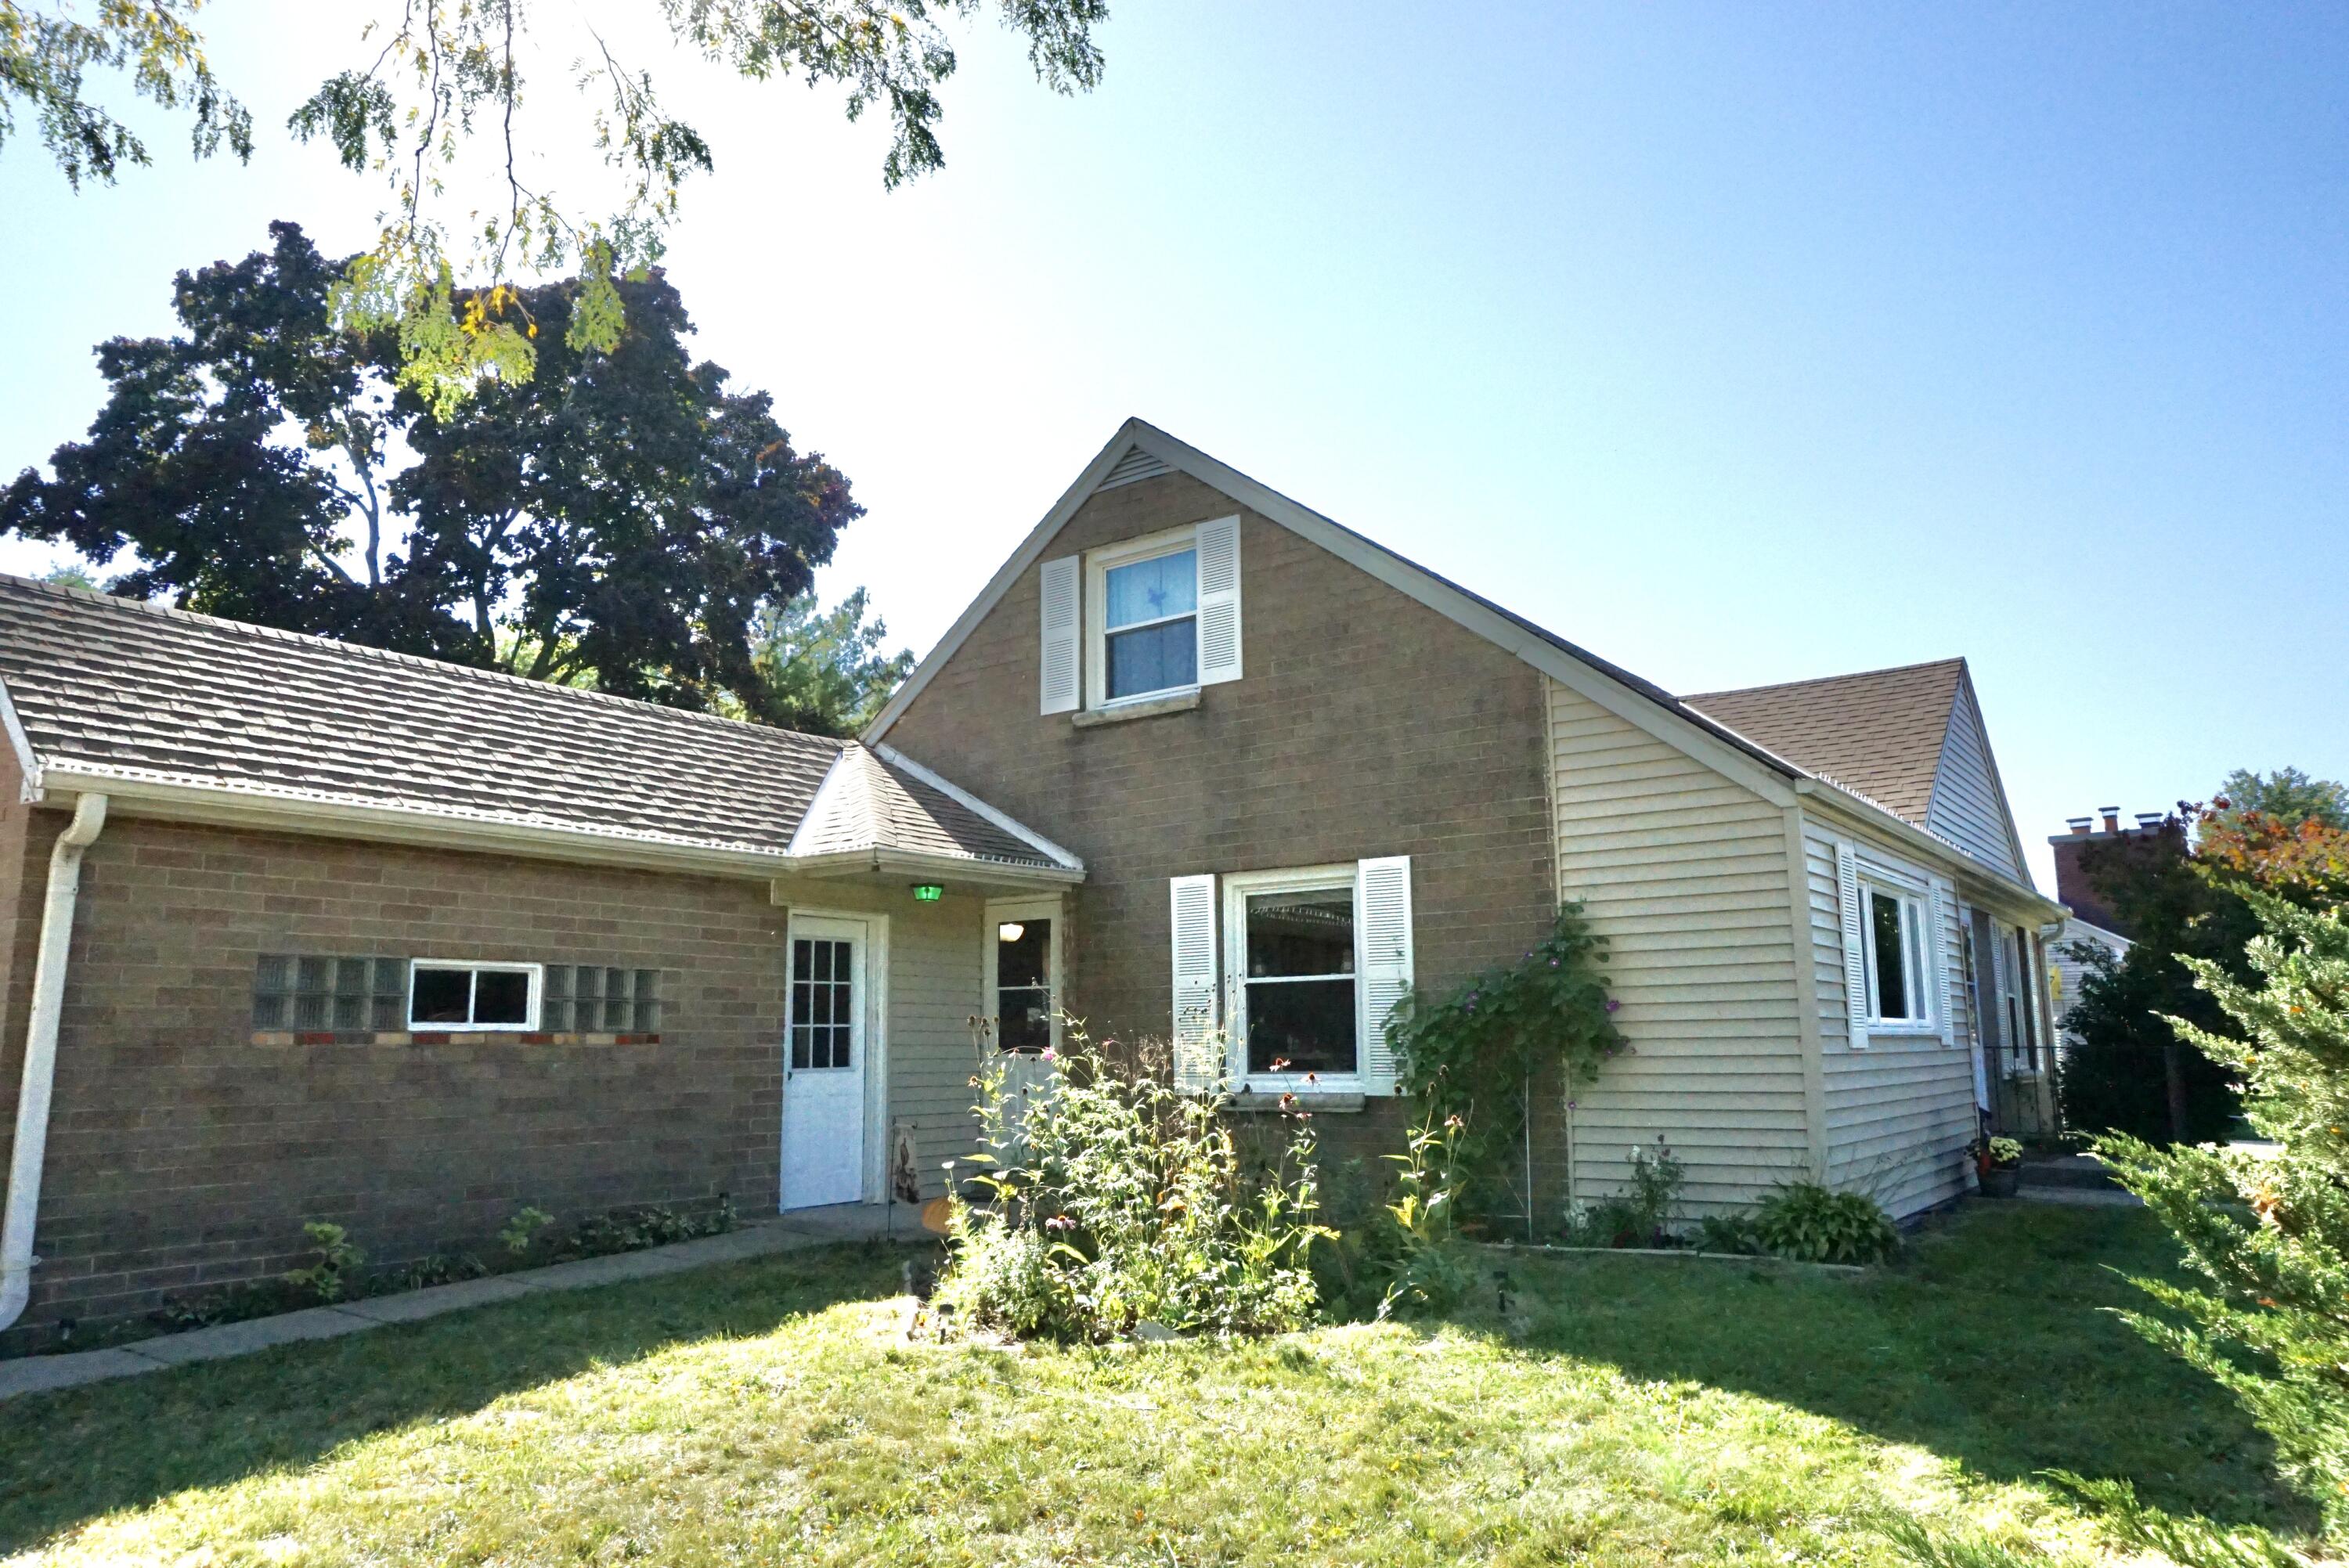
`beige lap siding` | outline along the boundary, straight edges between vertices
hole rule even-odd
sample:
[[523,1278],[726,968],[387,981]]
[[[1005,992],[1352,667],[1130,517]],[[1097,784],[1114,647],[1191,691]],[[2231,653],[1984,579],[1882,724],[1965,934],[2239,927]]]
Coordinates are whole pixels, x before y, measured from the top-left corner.
[[1971,1046],[1972,1026],[1964,983],[1957,899],[1944,898],[1940,953],[1949,968],[1947,993],[1953,1016],[1952,1046],[1937,1036],[1872,1034],[1868,1050],[1853,1049],[1847,1007],[1842,933],[1836,895],[1836,841],[1845,837],[1900,864],[1916,864],[1914,858],[1864,828],[1838,828],[1812,818],[1806,821],[1804,837],[1812,955],[1818,1004],[1818,1044],[1824,1066],[1830,1184],[1871,1193],[1898,1217],[1948,1201],[1965,1190],[1961,1150],[1976,1131]]
[[1610,1195],[1626,1182],[1630,1148],[1663,1133],[1686,1166],[1690,1203],[1710,1208],[1748,1202],[1807,1168],[1809,1154],[1785,810],[1563,686],[1547,683],[1560,895],[1584,902],[1595,929],[1613,939],[1610,971],[1633,1051],[1605,1065],[1599,1084],[1579,1090],[1575,1116],[1576,1192],[1586,1200]]

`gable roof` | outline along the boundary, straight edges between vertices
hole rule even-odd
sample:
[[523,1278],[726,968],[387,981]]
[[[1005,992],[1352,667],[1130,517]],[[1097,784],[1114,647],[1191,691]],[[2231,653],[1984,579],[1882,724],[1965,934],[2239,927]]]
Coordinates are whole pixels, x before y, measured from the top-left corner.
[[826,823],[826,850],[882,849],[949,859],[1069,869],[1042,841],[937,781],[878,760],[860,744],[677,709],[0,574],[0,689],[29,791],[48,779],[101,791],[113,780],[247,798],[299,800],[774,859],[786,871],[795,839],[831,776],[845,767],[859,778]]
[[1128,418],[1047,514],[1040,521],[864,732],[867,743],[877,743],[1019,577],[1035,564],[1058,532],[1096,490],[1171,470],[1184,472],[1315,543],[1522,659],[1609,711],[1783,804],[1824,787],[1919,842],[1965,860],[1986,875],[2054,911],[2027,882],[1982,861],[1945,834],[1878,803],[1852,786],[1820,773],[1658,686],[1310,509],[1139,418]]
[[1685,696],[1682,701],[1802,766],[1814,775],[1845,786],[1920,827],[1926,825],[1937,772],[1965,665],[1954,657],[1915,665]]

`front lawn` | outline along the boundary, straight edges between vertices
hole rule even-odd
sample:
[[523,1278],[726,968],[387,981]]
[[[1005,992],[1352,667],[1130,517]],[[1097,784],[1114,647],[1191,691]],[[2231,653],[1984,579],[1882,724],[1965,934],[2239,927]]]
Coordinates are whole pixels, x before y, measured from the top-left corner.
[[531,1298],[448,1319],[19,1401],[0,1408],[0,1548],[42,1563],[1207,1563],[1896,1561],[1861,1516],[1886,1504],[2077,1547],[2094,1537],[2033,1474],[2049,1465],[2133,1478],[2150,1501],[2236,1522],[2302,1523],[2266,1474],[2261,1444],[2223,1396],[2099,1310],[2134,1295],[2105,1267],[2157,1264],[2169,1245],[2142,1212],[2011,1205],[1982,1208],[1926,1235],[1898,1268],[1859,1279],[1757,1265],[1609,1258],[1505,1261],[1516,1290],[1505,1318],[1491,1285],[1452,1324],[1334,1326],[1273,1341],[1079,1350],[903,1344],[896,1254],[857,1250],[779,1258],[574,1295]]

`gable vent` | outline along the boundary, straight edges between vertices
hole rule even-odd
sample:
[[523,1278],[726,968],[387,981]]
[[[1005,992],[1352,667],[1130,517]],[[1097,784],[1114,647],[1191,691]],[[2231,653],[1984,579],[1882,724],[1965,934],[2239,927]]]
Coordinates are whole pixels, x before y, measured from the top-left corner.
[[1172,471],[1168,464],[1137,446],[1129,449],[1095,488],[1100,490],[1164,475]]

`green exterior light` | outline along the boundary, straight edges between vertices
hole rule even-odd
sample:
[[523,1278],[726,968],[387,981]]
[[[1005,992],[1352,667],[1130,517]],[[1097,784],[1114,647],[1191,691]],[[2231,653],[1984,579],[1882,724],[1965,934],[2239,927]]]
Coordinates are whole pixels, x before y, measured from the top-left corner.
[[913,885],[911,890],[916,902],[937,902],[943,897],[944,888],[938,884],[921,883]]

